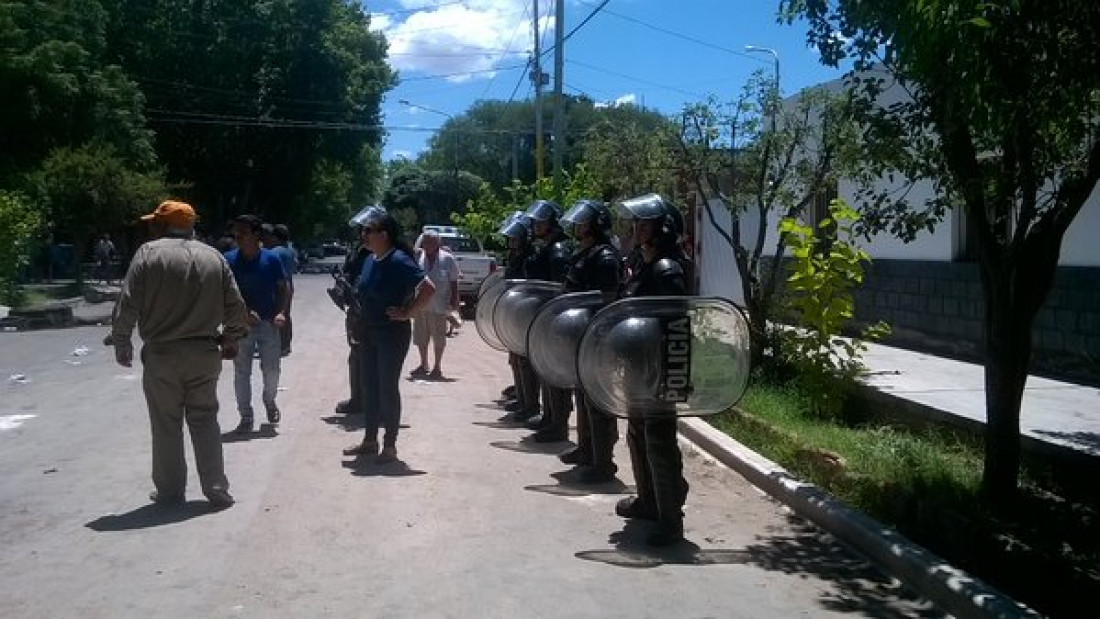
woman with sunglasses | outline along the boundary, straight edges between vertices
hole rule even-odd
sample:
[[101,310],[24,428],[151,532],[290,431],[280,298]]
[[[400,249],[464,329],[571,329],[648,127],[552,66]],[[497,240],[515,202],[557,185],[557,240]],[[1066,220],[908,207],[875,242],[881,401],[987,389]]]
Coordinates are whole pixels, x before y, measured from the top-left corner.
[[[400,379],[411,338],[410,316],[415,315],[429,303],[436,289],[413,258],[413,250],[401,237],[399,223],[382,207],[372,207],[358,213],[355,221],[360,227],[361,242],[372,252],[364,263],[356,288],[365,334],[360,347],[361,396],[365,417],[365,435],[362,442],[343,451],[345,456],[374,457],[376,463],[383,464],[397,461],[396,442],[401,415]],[[379,453],[378,431],[384,429],[382,448]]]

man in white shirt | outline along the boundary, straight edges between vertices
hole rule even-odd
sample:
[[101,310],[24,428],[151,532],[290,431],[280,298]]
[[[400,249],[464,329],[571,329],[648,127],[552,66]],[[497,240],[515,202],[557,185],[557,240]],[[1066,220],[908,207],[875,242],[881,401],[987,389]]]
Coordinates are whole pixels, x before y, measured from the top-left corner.
[[[410,374],[414,378],[426,378],[432,380],[442,380],[441,361],[446,344],[446,337],[449,315],[459,309],[459,295],[458,288],[459,270],[454,256],[448,251],[441,249],[441,241],[437,232],[427,231],[422,234],[418,243],[420,251],[417,258],[419,264],[436,288],[436,293],[428,307],[414,319],[413,340],[420,352],[420,365]],[[429,370],[428,359],[428,346],[430,340],[433,344],[434,356],[434,364]]]

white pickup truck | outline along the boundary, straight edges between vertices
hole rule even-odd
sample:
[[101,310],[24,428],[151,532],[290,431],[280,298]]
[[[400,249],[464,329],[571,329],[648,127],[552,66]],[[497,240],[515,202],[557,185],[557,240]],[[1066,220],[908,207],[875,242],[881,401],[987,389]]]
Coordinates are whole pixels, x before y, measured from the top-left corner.
[[473,316],[477,301],[479,288],[483,280],[497,269],[496,258],[486,253],[478,241],[457,227],[436,225],[424,225],[422,231],[434,231],[439,234],[442,246],[453,254],[458,264],[460,272],[458,285],[464,317]]

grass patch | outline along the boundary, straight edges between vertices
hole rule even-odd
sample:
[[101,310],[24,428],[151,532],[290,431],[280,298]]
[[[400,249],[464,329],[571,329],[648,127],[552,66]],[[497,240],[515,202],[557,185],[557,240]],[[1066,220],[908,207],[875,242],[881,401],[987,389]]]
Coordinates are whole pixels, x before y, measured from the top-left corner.
[[17,309],[22,309],[38,307],[51,304],[55,301],[83,296],[80,286],[74,283],[67,284],[23,286]]
[[994,510],[981,501],[979,490],[984,454],[980,443],[946,430],[914,430],[875,423],[868,419],[846,423],[811,417],[808,399],[790,386],[756,382],[737,409],[709,419],[714,426],[800,477],[825,489],[845,503],[902,532],[911,539],[1018,600],[1050,616],[1070,616],[1100,595],[1100,521],[1095,500],[1061,497],[1044,484],[1043,471],[1024,469],[1019,502],[1011,507]]

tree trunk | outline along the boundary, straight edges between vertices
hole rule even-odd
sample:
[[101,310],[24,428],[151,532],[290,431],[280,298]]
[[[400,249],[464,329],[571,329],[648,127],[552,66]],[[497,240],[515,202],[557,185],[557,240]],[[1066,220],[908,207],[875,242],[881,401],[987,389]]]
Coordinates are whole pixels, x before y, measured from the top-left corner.
[[1031,351],[1031,320],[1025,317],[1013,298],[1011,287],[1012,272],[1007,269],[998,269],[992,274],[983,274],[983,280],[992,276],[996,280],[987,282],[985,333],[986,344],[985,385],[987,421],[985,439],[986,443],[982,493],[996,504],[1015,498],[1020,467],[1020,423],[1021,401],[1027,378]]

